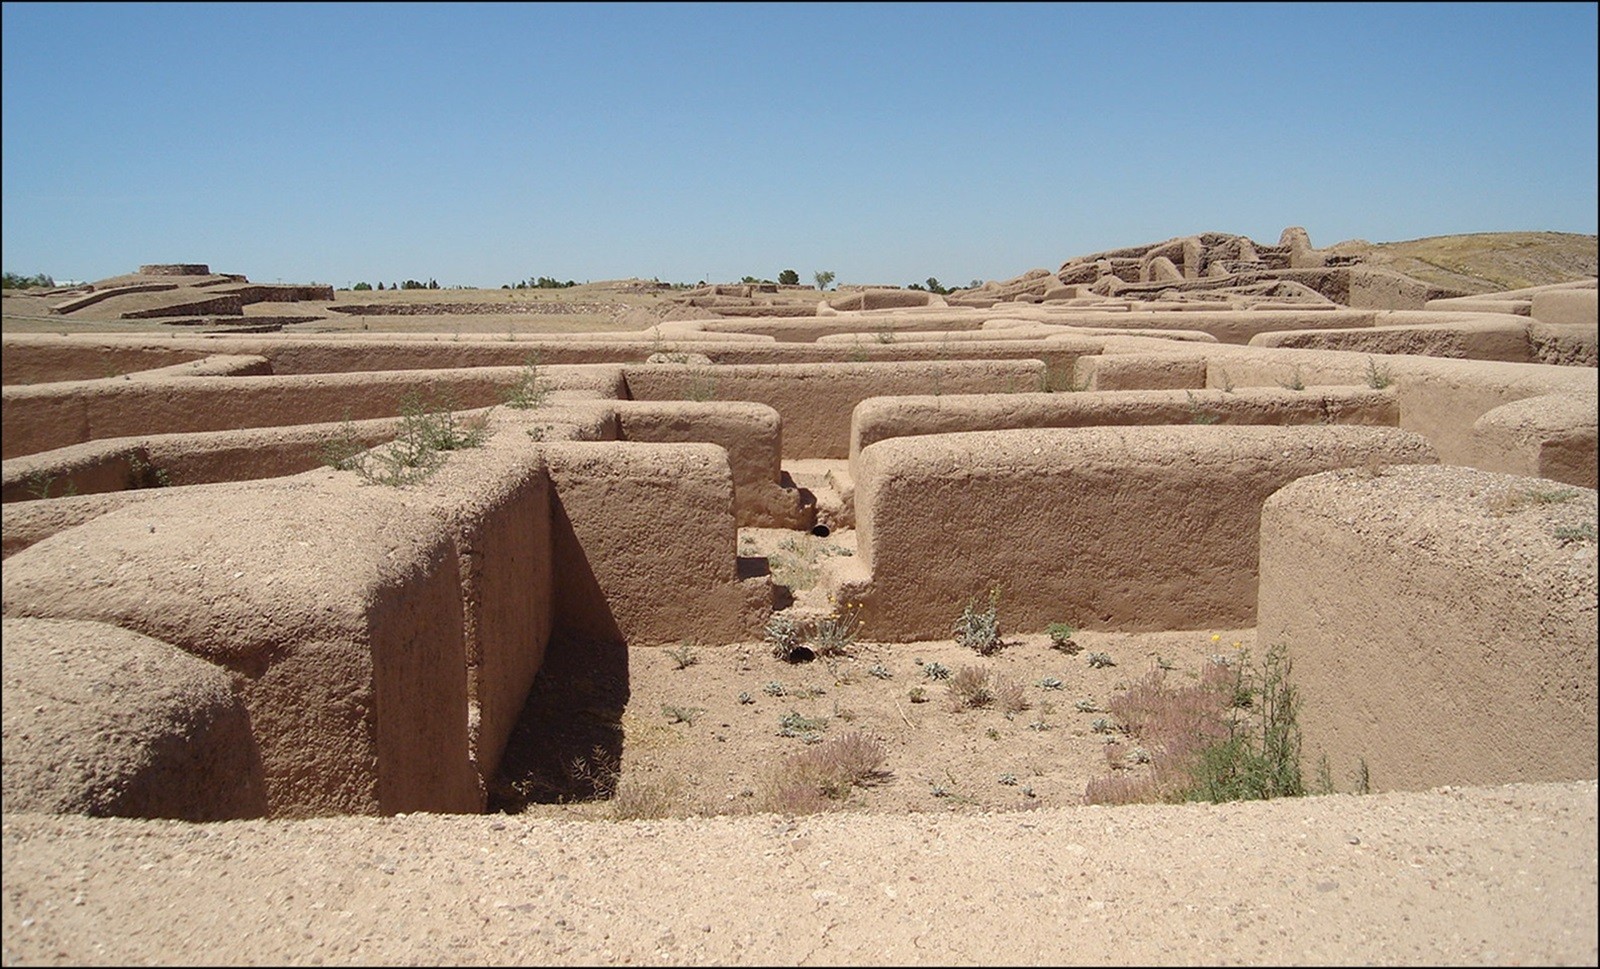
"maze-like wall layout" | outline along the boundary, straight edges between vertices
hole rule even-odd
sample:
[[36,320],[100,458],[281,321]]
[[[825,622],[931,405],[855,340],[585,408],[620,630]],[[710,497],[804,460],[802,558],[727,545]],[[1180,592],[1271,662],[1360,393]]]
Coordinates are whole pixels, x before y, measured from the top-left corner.
[[[326,287],[260,286],[195,265],[155,267],[58,298],[62,319],[156,319],[186,324],[163,334],[7,334],[3,345],[5,801],[8,809],[186,818],[479,811],[550,642],[635,645],[756,641],[774,611],[806,609],[738,548],[740,527],[854,530],[859,554],[829,561],[821,592],[860,609],[863,637],[892,644],[948,636],[948,604],[1003,583],[1013,624],[1040,629],[1065,608],[1088,628],[1152,631],[1256,625],[1259,640],[1288,643],[1300,683],[1307,755],[1368,764],[1394,788],[1596,776],[1596,295],[1595,280],[1471,297],[1320,253],[1295,229],[1272,248],[1217,234],[1095,255],[950,295],[866,286],[835,293],[749,284],[678,292],[638,331],[495,336],[286,333],[298,302],[337,299]],[[1499,719],[1537,705],[1508,750]],[[276,316],[242,310],[267,300],[287,304]]]

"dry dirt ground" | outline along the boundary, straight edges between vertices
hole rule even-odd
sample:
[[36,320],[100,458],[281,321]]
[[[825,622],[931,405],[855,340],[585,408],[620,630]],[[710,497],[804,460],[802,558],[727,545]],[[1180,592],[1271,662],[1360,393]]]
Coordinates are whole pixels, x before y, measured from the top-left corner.
[[3,957],[6,965],[260,964],[519,965],[1596,965],[1596,785],[1587,781],[1403,794],[1340,795],[1214,805],[1047,808],[1027,812],[777,815],[605,822],[518,816],[412,816],[209,824],[22,815],[4,817]]
[[[1018,634],[1005,629],[1003,591],[998,604],[1003,646],[988,656],[950,640],[886,644],[858,641],[839,654],[794,663],[777,657],[767,641],[605,649],[582,643],[553,642],[508,758],[506,784],[496,791],[496,808],[550,817],[619,817],[739,814],[801,808],[781,796],[780,771],[793,757],[850,734],[882,747],[883,768],[823,808],[878,813],[1011,811],[1082,804],[1088,781],[1116,769],[1132,775],[1145,770],[1106,710],[1115,695],[1163,664],[1173,684],[1191,683],[1212,656],[1249,658],[1254,629],[1135,634],[1085,631],[1072,636],[1069,652],[1055,648],[1045,633]],[[812,606],[818,566],[831,556],[854,554],[854,533],[844,530],[820,539],[803,532],[755,528],[741,530],[741,554],[767,557],[776,580],[793,588],[801,606]],[[994,698],[977,706],[962,701],[962,670],[979,670]]]

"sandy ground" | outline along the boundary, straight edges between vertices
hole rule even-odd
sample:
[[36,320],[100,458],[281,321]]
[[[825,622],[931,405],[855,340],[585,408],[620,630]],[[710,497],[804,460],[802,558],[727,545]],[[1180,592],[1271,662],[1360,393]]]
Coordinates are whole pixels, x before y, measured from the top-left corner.
[[4,819],[4,961],[6,965],[217,964],[989,964],[1221,964],[1594,965],[1596,961],[1596,784],[1582,782],[1363,796],[1342,795],[1215,806],[1077,807],[983,814],[749,816],[614,822],[507,816],[413,816],[213,824],[8,815]]

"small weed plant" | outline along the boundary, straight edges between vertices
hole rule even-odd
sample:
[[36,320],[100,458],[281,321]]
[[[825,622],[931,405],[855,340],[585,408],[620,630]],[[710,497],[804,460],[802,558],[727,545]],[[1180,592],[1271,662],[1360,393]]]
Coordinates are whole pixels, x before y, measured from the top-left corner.
[[76,484],[69,480],[64,487],[61,495],[57,496],[51,494],[56,478],[41,471],[33,471],[26,477],[26,490],[34,498],[43,500],[53,497],[67,497],[76,496]]
[[810,630],[806,641],[816,656],[831,657],[847,654],[857,639],[860,623],[860,604],[848,603],[836,608],[829,614],[815,621]]
[[1069,623],[1061,622],[1054,622],[1047,626],[1046,631],[1052,649],[1071,655],[1076,655],[1081,649],[1074,639],[1077,629]]
[[692,726],[698,717],[706,711],[702,708],[677,706],[663,704],[662,713],[667,719],[669,723],[684,723]]
[[171,484],[168,472],[151,464],[141,452],[133,451],[128,454],[129,472],[128,470],[127,487],[131,490],[167,487]]
[[779,719],[779,736],[798,738],[807,743],[818,743],[821,739],[821,734],[827,727],[827,718],[807,718],[794,710]]
[[537,354],[529,357],[519,374],[516,382],[504,391],[503,398],[505,404],[508,408],[520,410],[536,409],[545,405],[551,391],[550,385],[541,372],[540,362]]
[[673,661],[675,669],[682,670],[698,663],[699,659],[694,644],[686,640],[675,648],[666,648],[665,652]]
[[806,662],[819,657],[834,658],[848,655],[857,640],[860,623],[860,607],[854,603],[836,607],[830,614],[813,620],[803,620],[786,613],[774,613],[764,629],[764,638],[774,656],[788,662]]
[[435,473],[443,464],[445,452],[481,446],[487,437],[486,417],[470,423],[456,418],[453,403],[447,398],[427,402],[413,390],[402,399],[400,425],[397,435],[389,444],[373,449],[359,449],[354,440],[354,433],[347,420],[341,441],[324,448],[323,461],[340,470],[353,470],[364,482],[400,487],[418,483]]
[[882,742],[862,732],[851,731],[785,758],[777,769],[766,803],[767,810],[785,814],[808,814],[832,809],[849,796],[855,788],[867,786],[886,778],[887,750]]
[[1382,390],[1391,386],[1394,382],[1391,369],[1388,365],[1379,366],[1374,358],[1369,357],[1366,374],[1366,381],[1369,387],[1376,390]]
[[789,662],[798,662],[813,659],[814,654],[804,641],[804,628],[798,619],[788,613],[773,613],[764,628],[764,639],[774,657]]
[[1553,527],[1552,536],[1563,546],[1575,544],[1597,544],[1597,533],[1596,524],[1592,522],[1583,522],[1577,525]]
[[983,656],[993,655],[1003,648],[998,615],[999,589],[990,591],[986,605],[980,606],[977,599],[970,600],[965,606],[953,626],[954,637],[958,644],[971,649]]

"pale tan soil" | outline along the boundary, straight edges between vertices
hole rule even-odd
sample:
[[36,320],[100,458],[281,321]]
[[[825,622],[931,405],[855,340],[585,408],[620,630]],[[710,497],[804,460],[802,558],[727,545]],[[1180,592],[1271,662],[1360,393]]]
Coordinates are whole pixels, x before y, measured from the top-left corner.
[[7,965],[253,964],[780,965],[1594,965],[1597,957],[1596,784],[1587,781],[1360,797],[1344,795],[1222,805],[1050,808],[1024,813],[775,816],[586,823],[524,816],[413,816],[209,824],[18,815],[4,817],[3,962]]

